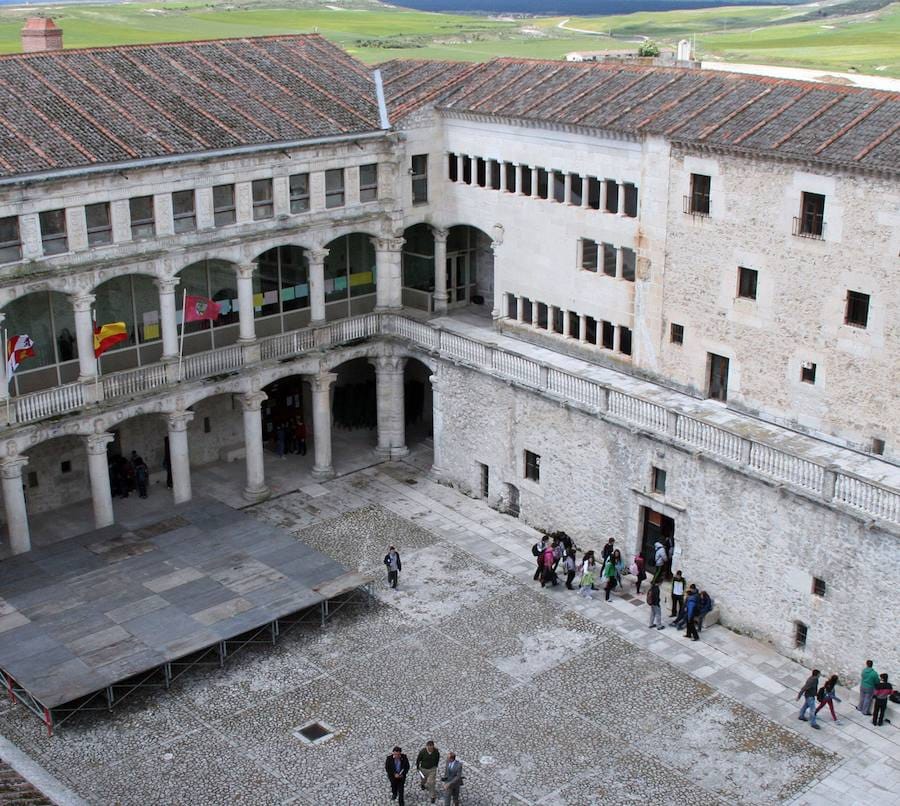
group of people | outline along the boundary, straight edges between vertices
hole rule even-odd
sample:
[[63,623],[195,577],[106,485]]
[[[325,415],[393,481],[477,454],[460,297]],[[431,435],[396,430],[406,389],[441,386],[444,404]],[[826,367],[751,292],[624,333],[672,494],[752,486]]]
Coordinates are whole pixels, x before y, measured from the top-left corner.
[[[798,692],[796,699],[804,701],[797,719],[808,722],[812,728],[819,730],[817,715],[827,704],[834,722],[838,722],[834,706],[835,702],[842,702],[835,692],[839,681],[838,675],[833,674],[820,686],[821,671],[814,668]],[[878,674],[874,667],[874,663],[871,659],[866,661],[860,680],[860,696],[858,705],[854,706],[861,714],[872,717],[873,726],[883,726],[888,701],[895,692],[886,673]]]
[[[415,763],[416,775],[421,789],[429,794],[432,805],[436,803],[438,770],[440,759],[440,753],[433,741],[429,740],[419,752]],[[400,746],[395,746],[385,762],[385,771],[390,783],[392,800],[398,800],[398,806],[404,806],[404,797],[406,781],[411,768],[409,760]],[[444,797],[444,806],[460,805],[460,789],[463,782],[462,765],[453,752],[448,752],[445,763],[444,774],[440,779],[443,785]]]
[[132,451],[130,459],[120,454],[108,455],[108,465],[112,497],[128,498],[130,493],[137,491],[140,498],[148,498],[148,493],[150,472],[146,463],[136,451]]
[[287,453],[293,453],[305,456],[307,452],[307,427],[303,419],[298,416],[294,416],[277,424],[274,430],[274,447],[277,455],[283,459]]

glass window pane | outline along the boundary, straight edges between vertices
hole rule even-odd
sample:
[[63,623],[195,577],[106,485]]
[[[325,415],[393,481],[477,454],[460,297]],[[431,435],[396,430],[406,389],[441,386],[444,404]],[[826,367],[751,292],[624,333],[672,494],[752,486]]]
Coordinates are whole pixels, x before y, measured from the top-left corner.
[[[200,261],[183,269],[179,274],[179,285],[176,295],[176,306],[179,311],[182,307],[184,292],[188,295],[210,297],[207,272],[207,261]],[[184,323],[184,332],[188,334],[194,333],[209,329],[210,325],[208,320]],[[181,323],[181,314],[176,318]]]
[[68,246],[66,230],[65,210],[44,211],[39,214],[40,227],[44,254],[49,255],[59,254],[68,251]]
[[304,250],[295,246],[280,247],[281,257],[280,293],[283,312],[309,307],[308,272],[308,263]]
[[360,202],[367,202],[377,199],[378,169],[377,163],[360,166],[359,171],[360,197]]
[[161,328],[159,308],[159,295],[158,290],[151,277],[135,274],[132,278],[132,288],[134,297],[136,313],[136,332],[139,343],[145,343],[159,340],[161,336]]
[[349,236],[344,236],[328,244],[329,254],[325,260],[324,268],[325,284],[325,302],[329,302],[346,299],[348,295],[348,278],[347,274],[348,244]]
[[137,239],[151,237],[155,234],[154,221],[154,209],[152,196],[144,196],[140,197],[134,197],[129,200],[132,238]]
[[262,179],[252,181],[253,215],[254,220],[258,220],[270,218],[274,215],[272,180],[268,179]]
[[214,260],[206,261],[208,271],[209,297],[220,305],[220,314],[214,323],[215,328],[236,323],[239,321],[238,305],[237,278],[234,266],[224,261]]
[[94,245],[108,244],[112,242],[112,233],[110,217],[110,209],[108,203],[99,203],[85,206],[85,211],[88,239],[89,244]]
[[325,172],[326,195],[326,208],[332,208],[344,205],[344,173],[343,169],[332,169]]
[[349,243],[348,247],[350,263],[349,268],[350,275],[349,279],[351,296],[360,296],[375,293],[376,267],[376,260],[374,247],[369,236],[362,234],[356,233],[349,236]]
[[224,226],[235,223],[236,219],[235,202],[235,194],[234,185],[221,185],[213,187],[214,223],[216,227]]
[[[13,300],[3,309],[6,316],[4,324],[8,337],[16,335],[29,335],[34,343],[35,356],[23,361],[18,371],[19,373],[56,363],[56,355],[54,337],[50,313],[50,292],[39,292],[26,295]],[[65,302],[67,297],[61,294],[53,294]],[[73,345],[71,355],[75,355]],[[74,335],[74,326],[70,332]]]
[[296,213],[308,211],[310,206],[309,201],[309,174],[307,173],[293,175],[289,177],[290,199],[290,208],[292,213]]
[[111,350],[125,349],[135,345],[136,341],[134,322],[134,311],[132,293],[132,279],[129,275],[114,278],[99,285],[93,292],[95,297],[94,309],[96,314],[96,322],[98,326],[114,322],[125,322],[128,334],[128,339],[113,346]]
[[257,260],[257,268],[253,276],[254,309],[256,318],[280,313],[279,288],[279,248],[275,247],[262,254]]
[[18,219],[15,215],[8,217],[0,218],[0,263],[15,261],[21,259],[21,245],[19,232]]
[[174,229],[176,233],[191,231],[196,228],[195,205],[195,195],[193,190],[173,192],[172,197],[174,225]]

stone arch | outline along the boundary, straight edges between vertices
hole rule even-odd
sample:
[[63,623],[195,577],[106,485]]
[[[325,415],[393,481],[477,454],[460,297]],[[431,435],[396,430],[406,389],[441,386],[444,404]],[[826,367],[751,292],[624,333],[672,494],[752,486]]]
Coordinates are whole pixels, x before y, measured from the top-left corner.
[[253,273],[254,314],[256,335],[261,337],[308,327],[311,319],[310,270],[310,248],[287,241],[269,245],[251,259],[255,267]]
[[[228,346],[235,343],[239,336],[238,291],[238,264],[218,257],[203,257],[180,268],[174,275],[179,284],[175,294],[176,317],[179,336],[184,327],[184,355]],[[216,321],[204,320],[181,324],[181,311],[185,294],[212,299],[220,305],[220,313]]]
[[495,239],[482,228],[465,223],[452,225],[447,228],[447,238],[445,247],[447,266],[446,265],[447,303],[449,307],[458,307],[473,304],[481,306],[486,305],[489,313],[493,305],[495,277],[494,250]]

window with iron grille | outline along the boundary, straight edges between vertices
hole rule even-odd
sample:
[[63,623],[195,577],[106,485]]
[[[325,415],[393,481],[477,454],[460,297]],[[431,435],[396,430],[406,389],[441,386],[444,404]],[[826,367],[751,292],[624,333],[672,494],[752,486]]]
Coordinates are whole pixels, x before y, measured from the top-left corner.
[[155,236],[155,220],[153,196],[133,197],[129,199],[129,207],[132,239],[137,240]]
[[825,580],[817,577],[813,577],[813,586],[812,593],[817,596],[824,597],[825,595],[827,586]]
[[795,630],[794,638],[796,647],[805,647],[807,642],[808,634],[808,626],[804,623],[800,621],[794,622]]
[[235,188],[234,184],[218,185],[212,188],[214,215],[214,224],[217,228],[236,223]]
[[85,212],[87,232],[88,245],[102,245],[112,243],[112,229],[110,215],[110,205],[104,202],[85,206]]
[[377,200],[378,196],[378,167],[377,163],[373,163],[359,166],[359,201],[362,203]]
[[21,259],[21,240],[18,220],[17,216],[6,217],[0,218],[0,263],[6,263],[16,261]]
[[262,220],[272,218],[274,214],[273,184],[271,179],[260,179],[252,181],[252,198],[253,220]]
[[196,224],[195,194],[194,190],[186,190],[172,193],[172,199],[174,231],[180,233],[196,230]]
[[307,212],[310,208],[310,200],[309,177],[309,173],[300,173],[289,176],[290,213]]
[[345,202],[345,193],[344,170],[338,169],[325,170],[325,192],[326,208],[331,209],[344,206]]
[[711,177],[707,175],[697,174],[691,173],[691,185],[686,212],[694,215],[705,216],[709,216],[710,210]]
[[807,237],[821,238],[824,231],[824,218],[825,196],[821,194],[804,192],[801,196],[801,213],[796,234]]
[[540,483],[540,456],[530,451],[525,450],[525,478],[537,483]]
[[670,342],[677,344],[683,344],[684,334],[684,326],[680,324],[672,323],[670,327]]
[[[414,204],[423,204],[428,202],[428,154],[420,154],[418,155],[413,155],[411,159],[411,178],[412,200]],[[456,165],[455,155],[451,155],[451,181],[455,181]]]
[[866,328],[868,319],[870,296],[861,292],[853,291],[848,291],[847,298],[845,316],[845,323],[849,325],[862,328]]
[[60,254],[68,251],[68,245],[65,210],[59,209],[39,213],[39,219],[43,251],[43,255],[51,255]]

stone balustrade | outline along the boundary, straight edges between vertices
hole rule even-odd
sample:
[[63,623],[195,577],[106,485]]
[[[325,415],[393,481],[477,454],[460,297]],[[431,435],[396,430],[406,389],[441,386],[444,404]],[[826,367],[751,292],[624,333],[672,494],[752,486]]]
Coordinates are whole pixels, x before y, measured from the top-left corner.
[[274,336],[185,357],[176,372],[171,364],[157,364],[111,374],[95,382],[70,384],[11,399],[5,415],[8,427],[49,419],[105,402],[135,398],[182,381],[199,380],[250,368],[261,361],[278,360],[378,336],[393,337],[442,358],[492,374],[607,419],[670,439],[741,470],[870,518],[900,525],[900,492],[875,481],[819,463],[731,431],[680,411],[543,363],[485,341],[454,333],[402,314],[373,313],[312,328]]

